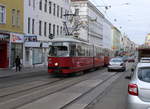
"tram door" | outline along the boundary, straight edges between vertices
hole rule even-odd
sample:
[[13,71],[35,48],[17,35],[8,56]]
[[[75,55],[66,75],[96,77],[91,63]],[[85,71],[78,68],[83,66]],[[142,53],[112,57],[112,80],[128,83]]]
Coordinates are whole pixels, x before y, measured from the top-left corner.
[[7,42],[0,42],[0,68],[7,68],[8,67],[7,60]]

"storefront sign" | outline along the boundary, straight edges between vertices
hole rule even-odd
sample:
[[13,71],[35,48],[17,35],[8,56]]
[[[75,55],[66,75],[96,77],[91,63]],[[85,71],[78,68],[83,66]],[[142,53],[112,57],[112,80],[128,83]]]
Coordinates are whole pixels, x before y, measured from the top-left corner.
[[49,43],[42,43],[42,47],[47,48],[49,47]]
[[42,43],[38,42],[25,42],[25,47],[40,47],[40,44]]
[[24,42],[24,38],[23,35],[14,33],[11,33],[11,42],[14,43],[23,43]]
[[0,33],[0,41],[9,41],[9,37],[10,39],[9,34],[6,34]]
[[26,42],[37,42],[37,36],[35,35],[26,35],[25,37],[24,35],[25,41]]

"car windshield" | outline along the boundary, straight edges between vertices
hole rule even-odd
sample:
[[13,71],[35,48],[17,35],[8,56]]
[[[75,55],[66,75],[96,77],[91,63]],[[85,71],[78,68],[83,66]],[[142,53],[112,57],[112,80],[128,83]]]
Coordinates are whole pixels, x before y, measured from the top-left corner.
[[69,56],[69,52],[67,44],[61,43],[54,43],[50,46],[49,55],[50,56],[61,57],[65,57]]
[[111,62],[122,62],[122,60],[120,59],[112,59]]
[[150,67],[146,68],[148,67],[144,68],[139,68],[138,73],[138,78],[142,81],[150,83]]

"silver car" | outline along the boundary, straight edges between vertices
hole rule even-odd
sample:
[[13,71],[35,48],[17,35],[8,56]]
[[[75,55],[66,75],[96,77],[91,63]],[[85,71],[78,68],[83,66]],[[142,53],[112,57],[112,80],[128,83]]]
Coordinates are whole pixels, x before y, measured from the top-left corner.
[[125,71],[126,69],[126,62],[124,62],[122,58],[112,58],[109,63],[108,67],[108,71],[115,70],[120,70]]
[[135,71],[133,71],[131,78],[131,80],[128,85],[128,99],[127,101],[128,105],[128,109],[150,109],[150,63],[138,63],[135,69]]

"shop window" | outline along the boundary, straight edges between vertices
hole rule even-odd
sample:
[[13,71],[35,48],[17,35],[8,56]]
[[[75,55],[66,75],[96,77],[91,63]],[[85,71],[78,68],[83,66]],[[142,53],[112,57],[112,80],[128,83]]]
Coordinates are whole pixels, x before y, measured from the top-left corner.
[[15,66],[15,60],[17,56],[19,56],[22,62],[23,56],[23,45],[21,44],[14,43],[13,45],[12,43],[11,52],[11,65],[14,66]]
[[42,59],[43,61],[42,57],[43,59],[42,49],[36,48],[34,48],[33,51],[33,60],[32,58],[33,62],[33,65],[38,64],[42,64]]
[[30,57],[30,53],[29,48],[26,48],[25,52],[26,51],[25,55],[27,56],[25,58],[26,62],[29,62]]

